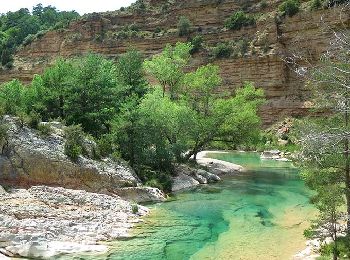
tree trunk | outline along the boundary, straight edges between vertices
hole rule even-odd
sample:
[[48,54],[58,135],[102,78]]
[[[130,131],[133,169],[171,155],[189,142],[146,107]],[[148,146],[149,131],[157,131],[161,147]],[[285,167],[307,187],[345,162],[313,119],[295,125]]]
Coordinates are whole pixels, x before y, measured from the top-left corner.
[[[345,171],[345,193],[346,197],[347,213],[347,233],[349,236],[350,228],[350,219],[349,221],[350,213],[350,171],[349,152],[349,140],[347,136],[346,135],[344,142]],[[349,130],[348,129],[349,119],[348,111],[346,111],[345,114],[345,131]],[[347,105],[346,108],[347,110]]]

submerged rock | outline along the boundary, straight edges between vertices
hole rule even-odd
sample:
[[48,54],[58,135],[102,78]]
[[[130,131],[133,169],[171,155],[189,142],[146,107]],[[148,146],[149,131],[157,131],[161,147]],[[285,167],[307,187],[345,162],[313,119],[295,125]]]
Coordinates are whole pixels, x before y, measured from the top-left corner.
[[103,245],[98,245],[98,241],[104,241],[128,236],[128,229],[136,222],[140,221],[139,217],[147,213],[148,209],[142,206],[138,206],[138,212],[134,214],[131,204],[117,196],[111,196],[103,194],[91,193],[81,190],[73,190],[62,188],[55,188],[43,186],[35,186],[27,190],[23,189],[14,190],[7,194],[0,195],[0,248],[9,255],[11,254],[25,257],[46,258],[65,253],[94,251],[95,252],[105,252],[108,248]]

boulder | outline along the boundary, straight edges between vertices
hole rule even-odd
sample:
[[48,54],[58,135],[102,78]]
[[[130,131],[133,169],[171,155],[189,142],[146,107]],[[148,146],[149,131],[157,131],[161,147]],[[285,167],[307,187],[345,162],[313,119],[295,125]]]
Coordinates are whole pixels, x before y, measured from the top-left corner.
[[[49,124],[53,132],[49,135],[44,137],[40,135],[39,131],[31,129],[25,126],[21,126],[16,118],[5,116],[1,123],[9,125],[8,136],[8,142],[2,148],[3,153],[0,157],[0,183],[14,185],[18,187],[29,187],[35,185],[60,186],[75,189],[83,189],[92,192],[112,192],[116,189],[121,188],[141,185],[140,181],[133,170],[124,161],[116,162],[111,159],[107,158],[98,161],[81,155],[76,163],[72,161],[64,154],[64,145],[63,126],[56,122]],[[91,145],[95,145],[87,140]]]
[[200,183],[192,177],[188,175],[183,173],[179,173],[176,177],[173,177],[172,191],[174,192],[195,187],[199,185]]

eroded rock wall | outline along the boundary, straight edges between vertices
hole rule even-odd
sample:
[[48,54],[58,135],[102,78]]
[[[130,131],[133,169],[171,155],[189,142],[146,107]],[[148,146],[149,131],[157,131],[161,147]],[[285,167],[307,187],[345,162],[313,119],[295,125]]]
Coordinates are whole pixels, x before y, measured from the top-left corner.
[[[204,38],[205,48],[195,55],[191,64],[192,69],[204,63],[212,62],[220,66],[223,79],[221,90],[232,94],[236,88],[246,81],[251,81],[265,90],[268,102],[260,111],[265,124],[269,125],[281,118],[287,116],[298,116],[306,113],[308,108],[308,91],[304,88],[304,84],[288,67],[283,60],[283,56],[295,51],[302,52],[314,61],[317,61],[321,53],[325,51],[330,41],[332,29],[350,28],[350,14],[345,12],[340,18],[340,8],[315,11],[303,11],[292,17],[277,19],[275,11],[281,0],[270,0],[267,7],[261,8],[261,0],[193,0],[185,1],[147,0],[148,7],[144,10],[132,11],[119,11],[100,14],[93,14],[71,24],[68,29],[51,31],[18,51],[15,57],[13,70],[0,72],[0,82],[4,82],[16,77],[24,82],[29,83],[34,75],[42,72],[44,68],[58,57],[73,57],[92,52],[99,53],[111,58],[115,58],[129,48],[137,48],[147,56],[158,53],[169,43],[189,40],[178,36],[176,29],[178,18],[183,15],[189,18],[193,24],[191,36],[200,35]],[[243,38],[255,43],[245,56],[222,59],[213,59],[210,49],[220,42],[239,40]],[[235,11],[243,8],[251,14],[263,14],[264,18],[259,19],[256,26],[247,27],[237,31],[231,31],[224,28],[224,20]],[[124,38],[117,34],[131,24],[138,28],[138,32],[132,37]]]

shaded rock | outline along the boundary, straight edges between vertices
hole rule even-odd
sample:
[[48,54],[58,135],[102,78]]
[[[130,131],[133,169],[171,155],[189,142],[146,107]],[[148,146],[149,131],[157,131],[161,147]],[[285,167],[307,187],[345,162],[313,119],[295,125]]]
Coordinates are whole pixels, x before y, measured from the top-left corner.
[[147,202],[161,202],[166,200],[165,195],[162,191],[156,188],[146,187],[131,187],[127,188],[117,189],[114,193],[118,195],[129,201],[133,201],[138,203]]
[[4,194],[8,194],[7,193],[4,188],[0,185],[0,195]]

